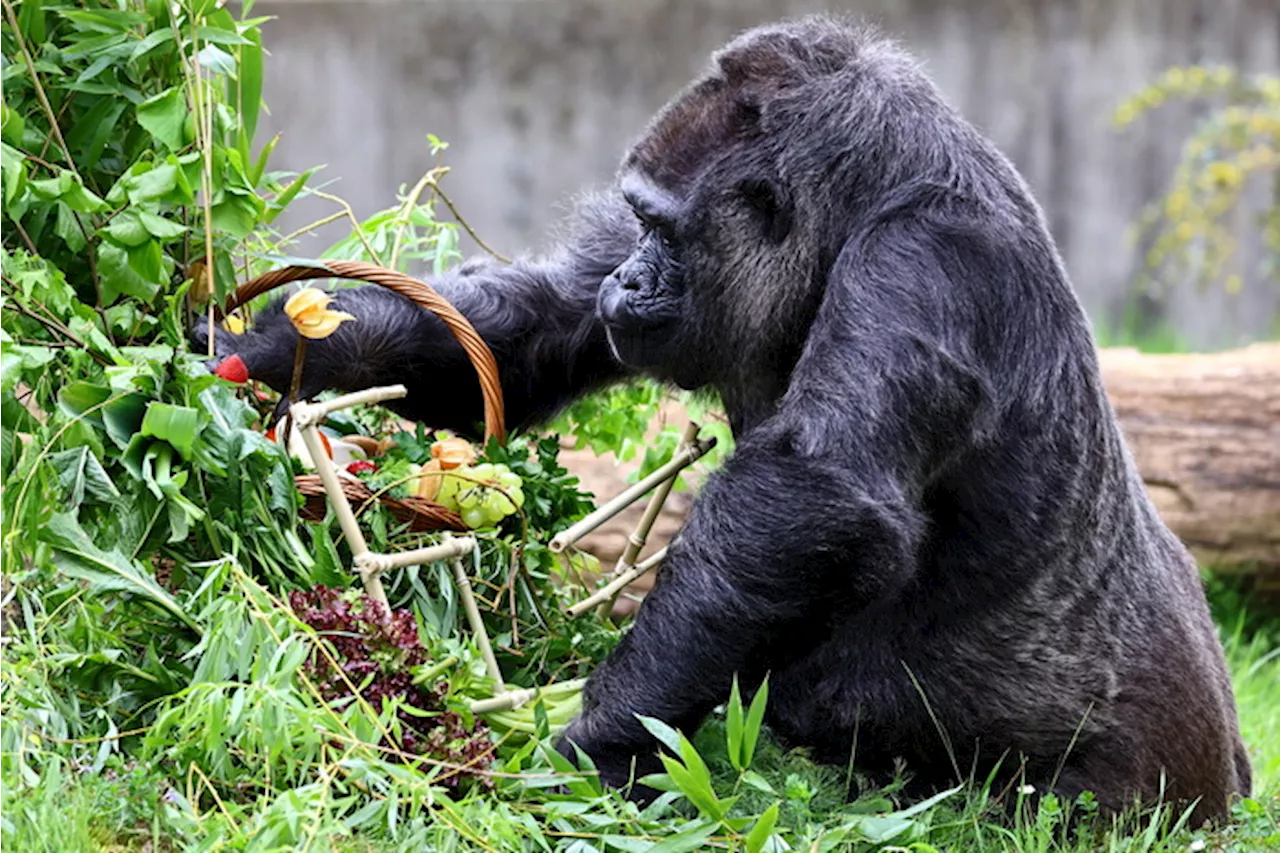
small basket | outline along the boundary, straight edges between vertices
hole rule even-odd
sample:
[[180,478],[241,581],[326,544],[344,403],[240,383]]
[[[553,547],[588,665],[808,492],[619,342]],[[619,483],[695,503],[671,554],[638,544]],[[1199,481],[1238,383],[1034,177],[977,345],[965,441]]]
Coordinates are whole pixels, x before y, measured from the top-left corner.
[[[398,293],[441,319],[465,351],[478,376],[484,404],[485,441],[493,437],[505,442],[504,406],[496,359],[489,347],[465,317],[429,285],[406,274],[365,262],[341,260],[328,260],[314,266],[294,265],[271,271],[244,283],[233,293],[218,319],[260,295],[287,283],[322,278],[340,278],[376,284]],[[376,499],[398,519],[409,524],[414,532],[468,529],[457,513],[439,504],[417,497],[398,499],[383,495]],[[300,514],[310,520],[323,519],[325,512],[325,493],[317,475],[299,475],[295,484],[307,498]],[[371,499],[374,493],[363,483],[343,477],[343,490],[357,509]]]

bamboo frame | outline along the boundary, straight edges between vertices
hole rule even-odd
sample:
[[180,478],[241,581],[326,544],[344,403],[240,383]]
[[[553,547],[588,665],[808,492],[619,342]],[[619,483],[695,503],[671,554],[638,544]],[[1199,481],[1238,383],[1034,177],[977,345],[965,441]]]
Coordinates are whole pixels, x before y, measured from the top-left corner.
[[[543,688],[521,688],[508,690],[480,612],[474,590],[461,559],[476,550],[477,540],[472,536],[454,537],[447,531],[437,545],[388,554],[370,550],[339,480],[339,476],[320,439],[319,425],[332,412],[362,404],[372,404],[403,397],[408,393],[403,385],[371,388],[318,403],[292,402],[289,416],[300,432],[352,554],[354,566],[369,596],[390,609],[380,576],[389,570],[443,560],[451,561],[455,583],[470,628],[489,676],[498,691],[492,697],[471,702],[470,709],[476,714],[515,709],[535,698]],[[714,447],[717,439],[697,440],[699,424],[690,422],[674,455],[668,462],[553,539],[548,546],[553,553],[559,553],[652,490],[657,489],[615,567],[615,578],[595,593],[567,610],[574,617],[599,604],[607,608],[624,587],[660,563],[668,553],[665,547],[633,566],[679,473]],[[560,688],[581,687],[582,680],[561,684]]]
[[448,559],[453,567],[453,577],[469,626],[496,692],[493,697],[472,702],[471,711],[477,714],[517,708],[538,695],[538,689],[508,690],[486,629],[473,588],[461,558],[474,551],[478,540],[469,536],[455,538],[446,531],[440,543],[432,546],[388,554],[370,551],[340,482],[338,473],[323,447],[318,427],[330,413],[357,405],[377,403],[406,396],[404,385],[371,388],[318,403],[294,402],[290,408],[290,416],[300,432],[353,556],[353,563],[367,594],[389,610],[390,606],[379,576],[388,570]]
[[641,562],[623,571],[607,584],[585,599],[573,605],[566,610],[568,615],[576,617],[598,605],[610,606],[620,592],[628,585],[662,562],[668,554],[668,550],[665,546]]
[[553,538],[547,546],[552,553],[560,553],[580,539],[616,515],[663,482],[673,478],[683,469],[710,451],[717,444],[714,437],[692,440],[683,450],[679,450],[669,461],[646,477],[634,484],[576,523]]

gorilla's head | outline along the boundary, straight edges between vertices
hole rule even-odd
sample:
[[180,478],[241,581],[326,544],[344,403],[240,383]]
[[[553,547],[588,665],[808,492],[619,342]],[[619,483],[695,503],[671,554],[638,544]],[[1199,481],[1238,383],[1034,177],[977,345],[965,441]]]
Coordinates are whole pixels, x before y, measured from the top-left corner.
[[721,392],[750,383],[769,385],[748,393],[778,394],[804,345],[832,265],[859,225],[896,182],[914,176],[920,163],[910,123],[924,112],[946,111],[929,82],[905,53],[867,31],[816,18],[751,31],[718,53],[706,74],[668,104],[622,161],[620,187],[643,228],[633,254],[603,283],[597,305],[619,360],[690,388],[714,384]]

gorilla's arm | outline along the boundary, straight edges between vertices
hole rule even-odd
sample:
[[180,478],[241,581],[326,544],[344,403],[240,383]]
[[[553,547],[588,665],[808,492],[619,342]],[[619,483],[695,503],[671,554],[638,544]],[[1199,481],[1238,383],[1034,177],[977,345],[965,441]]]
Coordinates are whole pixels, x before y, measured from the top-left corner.
[[[579,202],[566,240],[548,257],[505,264],[475,259],[429,283],[466,316],[495,353],[502,382],[508,425],[517,428],[545,419],[579,395],[623,377],[626,370],[614,359],[596,314],[596,296],[601,282],[630,254],[639,232],[632,212],[613,194],[588,197]],[[374,285],[340,289],[331,307],[356,315],[358,321],[345,323],[329,338],[310,341],[300,394],[306,398],[328,389],[350,391],[402,382],[408,390],[407,398],[386,404],[404,416],[432,426],[472,433],[482,418],[482,401],[476,376],[463,351],[441,321],[396,294]],[[219,360],[238,352],[252,376],[284,394],[289,388],[297,334],[283,312],[283,297],[259,313],[251,330],[240,336],[218,329],[215,355]],[[202,320],[191,336],[197,352],[207,347],[207,326]]]
[[870,244],[849,246],[838,262],[803,355],[776,415],[741,438],[733,458],[707,483],[627,637],[587,683],[583,715],[565,732],[564,751],[571,740],[589,754],[607,783],[625,784],[634,756],[638,775],[658,771],[652,740],[634,718],[638,714],[658,718],[691,734],[708,712],[726,698],[735,672],[746,686],[816,645],[836,626],[875,603],[891,599],[913,581],[926,529],[921,497],[928,479],[979,426],[991,390],[959,342],[945,340],[945,301],[955,270],[913,224],[884,225]]

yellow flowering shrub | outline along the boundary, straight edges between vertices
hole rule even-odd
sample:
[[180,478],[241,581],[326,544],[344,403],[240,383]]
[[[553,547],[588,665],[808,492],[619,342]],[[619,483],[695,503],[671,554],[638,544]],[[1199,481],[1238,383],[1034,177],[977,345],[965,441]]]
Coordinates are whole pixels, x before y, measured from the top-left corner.
[[1229,67],[1172,67],[1151,84],[1122,102],[1112,117],[1116,128],[1124,129],[1171,99],[1215,98],[1220,104],[1186,141],[1168,193],[1145,212],[1139,224],[1139,237],[1146,238],[1147,251],[1143,284],[1171,274],[1193,274],[1200,284],[1219,283],[1230,292],[1238,292],[1243,280],[1235,258],[1237,240],[1227,222],[1252,181],[1271,179],[1271,201],[1258,219],[1268,256],[1266,260],[1273,280],[1280,269],[1280,77],[1246,76]]

